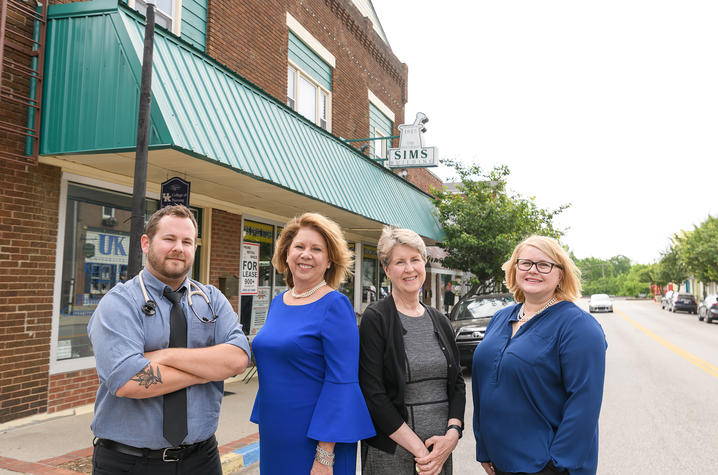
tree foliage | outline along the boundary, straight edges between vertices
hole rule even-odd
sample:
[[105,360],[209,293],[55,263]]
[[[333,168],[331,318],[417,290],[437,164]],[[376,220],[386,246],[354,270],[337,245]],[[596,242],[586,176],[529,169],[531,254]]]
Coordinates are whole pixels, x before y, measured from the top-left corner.
[[441,263],[446,267],[471,272],[475,277],[473,291],[487,291],[503,280],[504,276],[501,266],[510,256],[516,244],[531,234],[540,234],[558,238],[563,234],[552,222],[568,205],[552,210],[538,207],[533,198],[525,198],[508,190],[506,180],[511,171],[505,166],[498,166],[485,173],[477,164],[467,167],[455,162],[444,162],[454,168],[460,178],[457,194],[447,190],[433,190],[433,201],[445,233],[445,239],[438,245],[449,253]]
[[627,256],[618,255],[606,260],[592,257],[574,260],[582,273],[582,284],[584,296],[599,293],[606,293],[611,295],[630,296],[638,296],[642,294],[649,294],[651,285],[655,280],[657,265],[633,264]]
[[704,282],[718,282],[718,218],[709,216],[700,226],[695,226],[693,231],[684,234],[676,239],[679,244],[679,248],[680,256],[685,264],[685,268],[698,279]]
[[674,236],[674,242],[668,249],[661,254],[661,258],[656,266],[656,271],[654,274],[655,283],[663,287],[670,282],[679,282],[683,281],[690,275],[681,255],[680,241]]

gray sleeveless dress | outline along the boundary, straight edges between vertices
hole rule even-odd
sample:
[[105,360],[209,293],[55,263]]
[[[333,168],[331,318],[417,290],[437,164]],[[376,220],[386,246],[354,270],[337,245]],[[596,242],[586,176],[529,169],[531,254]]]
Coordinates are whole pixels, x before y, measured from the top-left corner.
[[[425,312],[421,317],[412,317],[399,313],[401,322],[407,333],[403,336],[406,355],[406,370],[407,378],[405,390],[405,402],[408,412],[408,426],[424,441],[435,435],[444,435],[447,429],[449,408],[447,388],[447,362],[436,338],[430,316]],[[416,474],[414,456],[398,444],[393,455],[362,443],[362,475],[407,475]],[[452,459],[450,455],[439,474],[444,475],[452,475]]]

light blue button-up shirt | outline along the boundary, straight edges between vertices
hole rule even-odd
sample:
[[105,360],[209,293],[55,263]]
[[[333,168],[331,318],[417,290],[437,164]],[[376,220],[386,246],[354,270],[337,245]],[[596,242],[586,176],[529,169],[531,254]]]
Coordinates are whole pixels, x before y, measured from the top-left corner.
[[[136,447],[159,449],[171,446],[163,436],[163,396],[144,399],[121,398],[114,395],[126,382],[150,363],[144,356],[145,352],[167,348],[169,343],[171,302],[162,295],[166,285],[144,269],[142,273],[148,295],[157,305],[155,316],[147,316],[141,310],[144,300],[138,277],[114,287],[103,297],[88,324],[88,333],[93,346],[100,385],[95,400],[95,414],[91,427],[96,437],[109,439]],[[213,286],[198,284],[207,296],[219,318],[212,323],[204,323],[197,318],[188,304],[189,279],[182,284],[186,289],[182,302],[188,329],[187,348],[200,348],[226,343],[239,347],[250,355],[249,344],[241,329],[237,315],[224,295]],[[190,444],[205,440],[216,432],[224,386],[222,382],[211,382],[187,387],[188,433],[182,444]],[[201,317],[212,318],[212,311],[200,294],[192,295],[193,310]]]

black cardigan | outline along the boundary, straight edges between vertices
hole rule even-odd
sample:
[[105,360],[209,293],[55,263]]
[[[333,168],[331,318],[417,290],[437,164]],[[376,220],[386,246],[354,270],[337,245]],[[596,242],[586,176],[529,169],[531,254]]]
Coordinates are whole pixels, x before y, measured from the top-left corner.
[[[406,372],[405,364],[406,358],[403,340],[403,336],[406,332],[402,325],[392,295],[367,307],[362,317],[359,330],[360,336],[359,382],[376,430],[377,436],[366,440],[372,446],[389,453],[394,453],[397,444],[387,436],[396,431],[408,418],[408,412],[404,403]],[[455,418],[463,421],[465,406],[465,383],[460,370],[458,349],[455,342],[453,330],[447,318],[432,307],[425,307],[432,321],[436,337],[447,360],[448,379],[447,386],[449,401],[449,419]]]

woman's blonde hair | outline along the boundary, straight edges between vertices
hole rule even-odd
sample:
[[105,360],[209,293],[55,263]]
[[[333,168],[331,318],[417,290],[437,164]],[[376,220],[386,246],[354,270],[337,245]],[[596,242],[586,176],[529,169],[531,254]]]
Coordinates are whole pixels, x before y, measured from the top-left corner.
[[293,277],[286,261],[290,246],[298,231],[302,228],[308,228],[317,231],[323,238],[326,244],[328,257],[331,266],[325,272],[324,279],[329,286],[335,289],[350,275],[353,264],[353,254],[349,249],[343,233],[338,224],[330,219],[318,213],[305,213],[300,216],[294,218],[288,222],[282,231],[277,241],[274,255],[272,259],[272,264],[278,272],[284,274],[288,287],[294,287]]
[[395,246],[399,244],[410,246],[418,251],[426,264],[427,258],[427,253],[425,244],[421,237],[415,232],[408,229],[385,226],[383,230],[377,245],[377,254],[380,262],[386,267],[388,267],[392,252]]
[[502,265],[505,275],[505,282],[507,287],[513,294],[516,302],[525,302],[525,296],[522,290],[518,287],[516,279],[516,261],[520,253],[528,246],[534,247],[544,253],[556,264],[561,267],[561,278],[554,294],[557,299],[572,301],[578,299],[581,295],[580,271],[556,239],[546,236],[532,235],[516,246],[509,260]]

